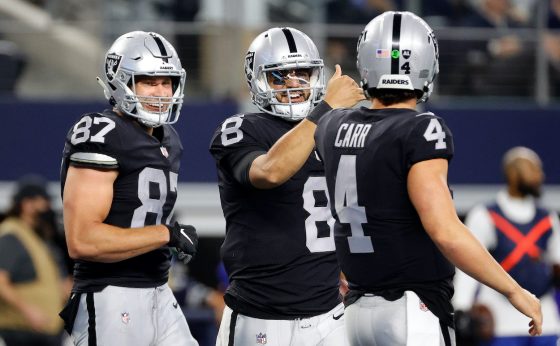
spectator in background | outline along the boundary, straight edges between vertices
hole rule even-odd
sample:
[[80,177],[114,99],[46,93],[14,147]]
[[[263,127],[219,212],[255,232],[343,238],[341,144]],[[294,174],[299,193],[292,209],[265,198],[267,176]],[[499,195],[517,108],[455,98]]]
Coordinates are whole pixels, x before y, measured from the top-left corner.
[[[531,69],[534,65],[535,53],[535,45],[531,42],[525,42],[513,29],[525,27],[530,23],[522,21],[524,16],[519,16],[509,0],[480,0],[472,2],[472,10],[458,24],[462,27],[471,27],[485,29],[494,29],[487,33],[495,33],[487,39],[469,40],[459,46],[453,42],[453,49],[455,60],[451,74],[455,79],[456,93],[465,94],[491,96],[532,96],[534,89],[534,73],[529,73],[525,70],[512,69],[512,66],[524,66]],[[442,46],[447,45],[451,47],[451,43],[442,42]],[[448,61],[443,56],[442,61]],[[447,69],[445,65],[441,69]]]
[[330,23],[366,24],[374,17],[388,10],[393,10],[402,9],[402,0],[332,0],[327,3],[327,22]]
[[548,30],[544,37],[544,46],[549,62],[549,75],[552,95],[558,96],[560,93],[560,0],[550,0],[547,24]]
[[429,1],[425,0],[421,2],[421,12],[427,23],[431,26],[449,26],[458,21],[464,15],[468,0],[451,0]]
[[[175,36],[176,46],[178,53],[182,60],[183,66],[190,66],[189,73],[190,83],[200,80],[200,48],[202,44],[199,36],[191,33],[176,33]],[[200,10],[200,0],[175,0],[172,7],[173,19],[178,22],[194,22]]]
[[[455,279],[456,288],[453,302],[456,309],[466,311],[473,309],[475,319],[483,317],[487,322],[479,326],[491,330],[482,334],[482,339],[489,339],[480,345],[527,345],[556,346],[560,323],[557,309],[553,296],[553,288],[559,283],[558,268],[560,261],[560,227],[557,214],[542,208],[538,204],[544,177],[541,160],[533,150],[525,147],[516,147],[507,151],[503,159],[503,167],[507,184],[507,188],[499,192],[494,202],[488,205],[478,205],[468,213],[465,223],[479,240],[486,246],[494,257],[511,276],[524,287],[540,299],[543,313],[543,335],[537,338],[528,338],[525,331],[529,319],[519,313],[508,303],[507,299],[488,287],[478,283],[458,270]],[[495,338],[492,339],[492,330],[488,327],[493,321]]]
[[327,40],[325,63],[325,75],[332,75],[335,71],[330,66],[340,65],[342,70],[350,72],[346,73],[355,80],[359,77],[355,68],[355,60],[354,55],[356,43],[355,38],[352,39],[339,37],[332,37]]
[[15,95],[16,86],[19,79],[23,72],[27,62],[27,58],[15,43],[10,41],[4,40],[0,37],[0,97],[12,96]]
[[45,235],[52,234],[54,225],[44,217],[51,214],[50,199],[43,181],[29,178],[21,181],[13,198],[13,202],[6,215],[6,219],[0,225],[0,338],[4,340],[7,346],[16,345],[53,346],[61,344],[62,320],[57,316],[69,291],[70,285],[65,284],[57,263],[55,254],[44,239]]
[[524,17],[520,15],[512,5],[511,0],[478,0],[476,1],[471,1],[472,11],[464,17],[462,24],[464,26],[502,29],[523,27],[527,25],[527,23],[523,21]]

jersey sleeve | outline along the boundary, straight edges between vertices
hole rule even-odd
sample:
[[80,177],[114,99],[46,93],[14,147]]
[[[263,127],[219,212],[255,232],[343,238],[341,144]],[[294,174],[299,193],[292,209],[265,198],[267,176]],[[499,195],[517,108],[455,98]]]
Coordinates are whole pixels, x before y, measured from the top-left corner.
[[107,169],[116,169],[119,167],[120,149],[122,146],[122,139],[119,135],[119,122],[111,117],[96,113],[91,113],[81,117],[69,131],[66,142],[70,164],[77,166],[83,167]]
[[438,158],[443,158],[451,161],[454,151],[454,147],[452,133],[441,118],[437,117],[430,113],[420,115],[415,119],[415,123],[406,141],[406,148],[407,158],[409,166],[422,161]]
[[227,119],[216,129],[210,145],[210,152],[219,165],[232,173],[233,168],[239,163],[248,155],[254,155],[267,152],[269,149],[258,140],[259,136],[257,131],[253,123],[242,115],[236,115]]

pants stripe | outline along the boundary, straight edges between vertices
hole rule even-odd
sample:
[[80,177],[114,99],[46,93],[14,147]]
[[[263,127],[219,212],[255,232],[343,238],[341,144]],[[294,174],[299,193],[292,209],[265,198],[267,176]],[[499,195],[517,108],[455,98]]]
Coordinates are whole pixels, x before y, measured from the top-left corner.
[[449,331],[449,327],[440,320],[440,326],[442,333],[445,345],[446,346],[452,346],[451,339]]
[[93,292],[88,292],[86,296],[86,303],[88,315],[88,346],[97,346],[96,333],[95,310]]
[[234,346],[235,330],[235,328],[237,320],[238,313],[236,311],[232,311],[229,329],[229,337],[228,346]]

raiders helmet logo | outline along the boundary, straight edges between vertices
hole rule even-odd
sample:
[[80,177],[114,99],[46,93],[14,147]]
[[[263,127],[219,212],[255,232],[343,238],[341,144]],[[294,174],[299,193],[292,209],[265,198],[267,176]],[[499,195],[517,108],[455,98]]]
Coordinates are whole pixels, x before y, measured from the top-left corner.
[[250,51],[246,53],[245,62],[245,70],[247,81],[251,81],[253,77],[254,58],[255,52]]
[[437,59],[439,59],[439,52],[438,43],[436,38],[433,32],[429,32],[431,33],[428,33],[428,43],[432,43],[434,47],[436,60]]
[[116,76],[116,73],[121,62],[122,56],[114,53],[108,53],[107,56],[105,63],[105,71],[107,79],[110,83]]

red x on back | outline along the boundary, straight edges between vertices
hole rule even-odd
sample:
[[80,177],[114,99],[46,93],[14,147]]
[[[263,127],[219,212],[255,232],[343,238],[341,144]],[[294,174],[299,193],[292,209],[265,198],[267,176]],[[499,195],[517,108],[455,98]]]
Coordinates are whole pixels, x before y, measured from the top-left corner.
[[498,230],[499,230],[510,239],[518,245],[514,249],[500,264],[507,272],[511,269],[521,260],[525,253],[535,259],[539,257],[541,252],[538,246],[535,245],[538,240],[551,228],[551,219],[549,215],[540,221],[530,230],[526,236],[521,232],[507,220],[497,213],[493,211],[489,211],[492,218]]

